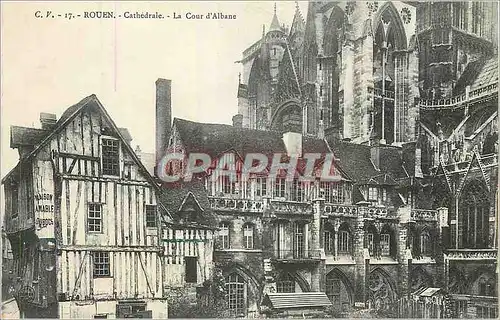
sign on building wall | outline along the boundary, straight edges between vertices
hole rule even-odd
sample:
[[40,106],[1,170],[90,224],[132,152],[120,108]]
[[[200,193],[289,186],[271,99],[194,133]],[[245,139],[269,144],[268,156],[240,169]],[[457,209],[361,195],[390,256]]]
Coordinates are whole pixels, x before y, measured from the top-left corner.
[[54,238],[54,193],[53,195],[54,187],[52,177],[52,168],[49,161],[39,161],[38,165],[35,169],[34,203],[35,219],[35,227],[38,238]]

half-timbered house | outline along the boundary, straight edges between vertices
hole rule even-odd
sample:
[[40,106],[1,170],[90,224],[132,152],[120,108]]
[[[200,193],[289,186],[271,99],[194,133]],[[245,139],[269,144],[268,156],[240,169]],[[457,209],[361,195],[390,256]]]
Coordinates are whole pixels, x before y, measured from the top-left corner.
[[19,150],[20,162],[3,180],[6,200],[5,213],[5,231],[12,245],[16,276],[13,291],[22,314],[27,317],[89,318],[96,317],[167,317],[167,307],[162,285],[166,277],[163,265],[163,247],[160,242],[162,214],[157,201],[158,186],[131,148],[129,131],[117,127],[95,95],[91,95],[66,110],[58,121],[52,114],[41,114],[42,129],[11,127],[11,147]]

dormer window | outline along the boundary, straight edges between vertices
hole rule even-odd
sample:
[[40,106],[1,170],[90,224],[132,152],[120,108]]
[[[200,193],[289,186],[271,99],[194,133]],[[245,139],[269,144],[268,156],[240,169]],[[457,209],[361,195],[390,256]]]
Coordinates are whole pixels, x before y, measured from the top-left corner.
[[112,176],[119,176],[120,170],[119,159],[120,161],[119,155],[120,157],[119,148],[119,142],[117,139],[109,138],[102,138],[102,174]]

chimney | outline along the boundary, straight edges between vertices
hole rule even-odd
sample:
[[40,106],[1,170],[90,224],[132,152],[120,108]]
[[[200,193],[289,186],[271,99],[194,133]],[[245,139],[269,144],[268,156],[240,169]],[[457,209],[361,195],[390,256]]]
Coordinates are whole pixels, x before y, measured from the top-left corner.
[[294,156],[301,157],[302,155],[302,135],[301,133],[291,132],[287,132],[283,133],[283,139],[285,146],[286,147],[288,156]]
[[57,121],[56,115],[55,114],[47,113],[42,113],[44,112],[40,113],[40,121],[42,129],[47,130],[51,130],[55,125]]
[[140,147],[141,146],[137,145],[135,150],[135,154],[136,154],[139,160],[141,160],[141,156],[142,152]]
[[235,127],[242,128],[243,124],[243,115],[239,114],[236,115],[232,117],[233,126]]
[[170,136],[172,111],[171,110],[171,80],[159,78],[156,82],[156,164],[162,158],[167,147],[169,136]]

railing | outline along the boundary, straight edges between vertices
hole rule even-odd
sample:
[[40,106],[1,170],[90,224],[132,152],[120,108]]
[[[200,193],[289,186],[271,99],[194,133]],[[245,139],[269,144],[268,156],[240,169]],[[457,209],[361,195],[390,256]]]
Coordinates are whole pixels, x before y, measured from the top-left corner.
[[288,201],[276,200],[271,200],[271,209],[274,213],[283,214],[302,214],[300,215],[309,214],[313,214],[313,209],[311,203],[299,202]]
[[498,92],[498,83],[496,82],[479,88],[472,91],[461,94],[453,97],[440,99],[425,99],[415,98],[415,103],[422,109],[433,109],[431,110],[441,109],[456,108],[461,107],[461,104],[475,100],[494,93]]
[[367,207],[369,208],[365,208],[364,217],[367,218],[382,218],[386,217],[388,213],[388,209],[383,207]]
[[437,221],[438,217],[437,210],[414,209],[413,209],[412,209],[410,213],[410,221]]
[[445,251],[445,257],[449,260],[497,260],[497,249],[449,249]]
[[319,259],[320,257],[320,250],[315,250],[295,249],[290,249],[286,250],[275,250],[274,253],[275,258],[279,260],[292,260],[313,259]]
[[358,209],[357,207],[352,205],[332,204],[325,204],[323,211],[324,214],[335,216],[343,216],[356,217],[357,215]]
[[259,213],[264,211],[264,202],[261,200],[237,199],[224,198],[220,197],[209,197],[209,201],[210,205],[213,210],[222,211],[227,211],[250,212],[257,212]]

